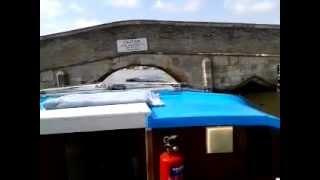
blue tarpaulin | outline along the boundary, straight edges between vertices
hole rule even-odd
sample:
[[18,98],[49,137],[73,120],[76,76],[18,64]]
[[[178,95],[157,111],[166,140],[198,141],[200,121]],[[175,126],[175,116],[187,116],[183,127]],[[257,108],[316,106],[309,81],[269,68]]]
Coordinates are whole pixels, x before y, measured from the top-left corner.
[[242,98],[238,96],[228,94],[190,91],[160,91],[160,99],[166,104],[162,107],[152,107],[152,112],[147,121],[147,127],[152,128],[186,127],[201,126],[264,126],[279,129],[280,127],[280,119],[277,117],[266,113],[258,109]]

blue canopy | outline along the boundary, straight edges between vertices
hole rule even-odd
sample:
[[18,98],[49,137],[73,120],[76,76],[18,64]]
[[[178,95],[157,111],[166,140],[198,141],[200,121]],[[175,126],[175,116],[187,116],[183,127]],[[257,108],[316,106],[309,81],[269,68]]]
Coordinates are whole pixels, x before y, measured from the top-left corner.
[[147,127],[152,128],[186,127],[199,126],[264,126],[279,129],[280,127],[280,120],[278,117],[268,114],[257,109],[243,98],[234,95],[217,93],[186,91],[160,91],[160,97],[165,105],[161,107],[151,107],[152,111],[147,122]]

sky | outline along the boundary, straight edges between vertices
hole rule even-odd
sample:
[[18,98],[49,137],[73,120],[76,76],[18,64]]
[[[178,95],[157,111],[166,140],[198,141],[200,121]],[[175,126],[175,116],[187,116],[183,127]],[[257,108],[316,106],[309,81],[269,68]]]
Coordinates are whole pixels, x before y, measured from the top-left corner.
[[40,0],[40,36],[50,34],[72,30],[91,26],[118,21],[125,20],[143,19],[154,20],[193,21],[218,22],[252,23],[259,24],[280,24],[280,0]]

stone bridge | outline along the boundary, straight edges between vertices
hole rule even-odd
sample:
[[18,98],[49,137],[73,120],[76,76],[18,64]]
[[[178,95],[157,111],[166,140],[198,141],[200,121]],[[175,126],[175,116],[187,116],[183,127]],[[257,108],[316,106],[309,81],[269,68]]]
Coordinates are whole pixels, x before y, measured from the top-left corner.
[[[241,24],[229,23],[187,22],[135,20],[133,21],[124,21],[112,23],[66,32],[44,36],[40,36],[40,88],[56,87],[56,73],[63,70],[68,76],[69,85],[74,85],[97,82],[102,80],[112,73],[123,68],[136,65],[143,65],[157,67],[165,71],[180,82],[184,82],[198,88],[221,89],[231,89],[251,80],[270,85],[277,85],[277,66],[280,62],[280,25]],[[145,49],[137,51],[120,51],[117,45],[117,40],[136,39],[141,38],[146,39]]]

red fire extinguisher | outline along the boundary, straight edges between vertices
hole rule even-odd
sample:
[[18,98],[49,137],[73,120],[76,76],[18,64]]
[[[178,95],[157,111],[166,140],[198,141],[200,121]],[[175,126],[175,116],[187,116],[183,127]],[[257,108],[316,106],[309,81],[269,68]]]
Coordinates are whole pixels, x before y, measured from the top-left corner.
[[183,163],[184,159],[182,155],[179,151],[179,149],[175,142],[177,138],[177,134],[172,136],[164,136],[163,141],[166,151],[161,154],[160,157],[160,180],[182,180],[183,178],[183,173],[184,165]]

